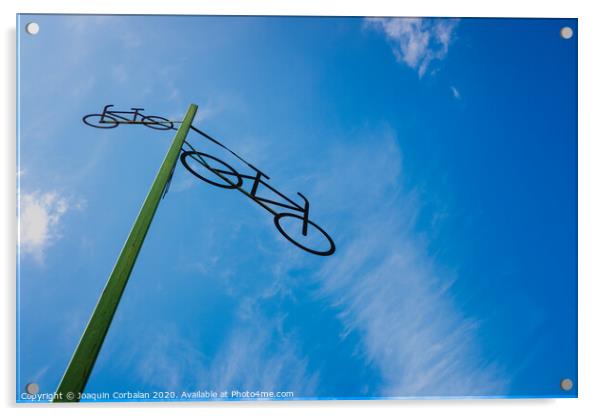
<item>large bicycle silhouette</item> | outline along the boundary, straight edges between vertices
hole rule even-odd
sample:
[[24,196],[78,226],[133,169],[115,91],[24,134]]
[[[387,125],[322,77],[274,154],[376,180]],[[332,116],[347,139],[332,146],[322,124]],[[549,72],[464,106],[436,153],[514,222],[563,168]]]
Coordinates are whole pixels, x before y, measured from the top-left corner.
[[[266,182],[269,177],[219,141],[192,125],[191,130],[225,150],[246,165],[253,173],[241,173],[229,164],[212,155],[196,150],[187,139],[184,143],[188,150],[181,149],[180,160],[186,169],[197,178],[211,185],[225,189],[237,189],[273,215],[275,227],[288,241],[304,251],[321,256],[331,256],[336,250],[334,241],[325,230],[309,218],[310,203],[302,193],[296,192],[303,201],[300,205]],[[115,128],[121,124],[139,124],[158,130],[177,130],[173,125],[179,123],[162,117],[142,114],[143,108],[134,107],[129,111],[119,111],[109,110],[114,105],[106,105],[100,114],[88,114],[82,119],[85,124],[97,128]],[[270,198],[257,195],[260,189],[265,193],[270,194]],[[163,195],[169,191],[170,178]],[[287,226],[287,221],[293,224]]]

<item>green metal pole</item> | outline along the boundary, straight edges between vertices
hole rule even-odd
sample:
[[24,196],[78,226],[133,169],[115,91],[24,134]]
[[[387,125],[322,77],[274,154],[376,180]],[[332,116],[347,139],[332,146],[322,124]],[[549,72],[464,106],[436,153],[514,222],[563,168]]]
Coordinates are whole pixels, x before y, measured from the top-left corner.
[[144,202],[104,289],[60,383],[53,400],[55,402],[77,402],[86,385],[119,303],[142,245],[172,172],[177,162],[180,152],[197,110],[197,105],[191,104],[185,117],[176,134]]

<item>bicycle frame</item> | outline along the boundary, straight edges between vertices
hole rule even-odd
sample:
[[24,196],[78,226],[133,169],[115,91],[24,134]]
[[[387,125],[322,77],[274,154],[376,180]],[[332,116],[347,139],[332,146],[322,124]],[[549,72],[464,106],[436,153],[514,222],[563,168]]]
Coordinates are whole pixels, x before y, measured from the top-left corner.
[[[251,198],[257,203],[274,215],[278,214],[263,202],[270,203],[294,210],[300,211],[304,213],[304,218],[303,235],[307,235],[307,221],[309,209],[309,202],[305,197],[305,196],[298,192],[298,195],[304,199],[305,207],[303,208],[271,186],[264,181],[261,180],[261,175],[269,179],[269,177],[239,155],[222,143],[208,134],[192,125],[191,130],[199,134],[208,140],[221,147],[248,166],[251,169],[256,172],[256,177],[249,177],[254,180],[252,189],[253,193],[247,193],[243,188],[236,188]],[[259,184],[263,185],[296,207],[296,208],[280,204],[275,201],[257,197],[256,194]],[[192,146],[187,142],[184,143],[192,148]]]
[[[138,116],[145,117],[139,112],[144,110],[144,108],[131,108],[132,111],[111,111],[107,110],[111,107],[114,107],[114,105],[106,105],[103,109],[101,116],[100,123],[111,123],[104,120],[106,115],[123,120],[127,123],[130,124],[143,123],[138,121],[137,122]],[[119,114],[131,114],[134,116],[131,120]]]
[[[309,217],[309,202],[305,196],[299,192],[296,193],[305,201],[303,207],[295,202],[262,179],[264,177],[269,180],[271,178],[262,172],[249,163],[243,160],[249,167],[255,171],[255,175],[242,174],[236,171],[229,174],[243,179],[236,183],[232,182],[223,171],[212,168],[201,155],[202,153],[198,151],[185,140],[185,144],[192,150],[183,152],[183,156],[189,155],[215,174],[228,183],[233,189],[237,189],[273,215],[280,214],[267,204],[274,205],[294,211],[303,213],[303,220],[302,235],[307,236],[308,223]],[[288,204],[263,197],[257,195],[260,185],[268,189],[273,193],[285,200]],[[243,189],[244,179],[249,179],[253,180],[252,186],[250,191]]]

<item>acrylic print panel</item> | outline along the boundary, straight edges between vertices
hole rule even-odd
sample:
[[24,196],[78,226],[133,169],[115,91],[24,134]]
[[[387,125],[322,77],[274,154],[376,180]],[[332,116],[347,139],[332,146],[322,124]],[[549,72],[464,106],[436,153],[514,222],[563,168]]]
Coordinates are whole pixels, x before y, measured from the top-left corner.
[[473,397],[577,397],[577,19],[559,19],[18,15],[18,243],[17,402],[374,399]]

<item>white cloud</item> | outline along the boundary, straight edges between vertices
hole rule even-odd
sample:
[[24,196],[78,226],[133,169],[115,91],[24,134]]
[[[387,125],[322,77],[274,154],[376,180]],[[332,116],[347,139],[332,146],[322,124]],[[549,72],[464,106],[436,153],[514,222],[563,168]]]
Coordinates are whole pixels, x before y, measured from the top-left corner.
[[455,99],[461,99],[461,95],[459,91],[455,86],[451,86],[450,88]]
[[319,374],[313,372],[309,372],[307,359],[300,357],[295,342],[278,328],[283,317],[271,316],[269,318],[261,317],[257,320],[250,320],[243,326],[235,327],[225,346],[216,358],[210,373],[211,386],[215,386],[219,389],[224,390],[234,387],[251,390],[258,389],[265,391],[293,391],[297,397],[314,397]]
[[20,198],[19,229],[19,246],[21,253],[32,255],[34,259],[40,263],[43,263],[45,250],[55,241],[60,237],[60,229],[59,225],[62,217],[71,209],[81,209],[83,205],[81,202],[74,204],[67,198],[55,191],[45,192],[36,191],[31,193],[21,193]]
[[[229,391],[233,390],[292,391],[296,397],[315,397],[320,375],[318,370],[310,368],[309,360],[296,343],[296,334],[285,329],[286,311],[273,311],[268,315],[262,309],[264,302],[274,298],[290,295],[290,284],[288,276],[276,274],[270,281],[254,290],[240,292],[235,282],[229,282],[226,287],[228,294],[237,300],[237,312],[224,337],[219,340],[219,345],[214,355],[204,354],[204,345],[182,334],[179,326],[172,322],[162,322],[157,325],[163,329],[158,332],[149,327],[140,328],[141,332],[131,337],[133,342],[127,341],[127,347],[112,346],[119,349],[120,363],[127,372],[132,371],[145,385],[170,391],[197,390]],[[214,263],[219,259],[210,259]]]
[[453,32],[458,23],[458,19],[407,18],[367,18],[366,21],[368,25],[384,32],[386,36],[393,44],[393,52],[397,60],[418,71],[419,76],[422,77],[433,60],[440,60],[446,57]]
[[155,388],[173,391],[202,389],[200,390],[228,391],[232,390],[293,391],[296,397],[314,395],[318,377],[317,373],[309,373],[307,360],[299,356],[295,343],[277,328],[281,325],[282,317],[272,316],[268,319],[260,314],[255,314],[231,327],[230,334],[223,341],[216,356],[205,356],[197,345],[180,333],[174,324],[164,323],[161,332],[146,332],[138,339],[144,339],[144,343],[137,344],[129,352],[123,362],[128,367],[133,364],[135,373],[145,383]]
[[[379,136],[373,133],[368,140],[348,140],[324,160],[324,165],[333,167],[334,172],[319,168],[323,179],[311,195],[319,196],[321,209],[331,207],[332,212],[324,219],[337,243],[337,252],[318,273],[323,297],[331,299],[345,328],[342,337],[352,332],[361,335],[365,360],[380,369],[384,382],[380,393],[385,396],[423,396],[501,394],[506,393],[507,377],[497,366],[490,352],[485,358],[479,339],[480,321],[463,313],[451,289],[455,280],[461,277],[437,263],[429,248],[428,234],[416,232],[416,220],[421,214],[420,190],[414,189],[400,189],[399,184],[404,183],[401,150],[393,132],[386,130]],[[343,189],[332,203],[325,204],[332,189]],[[337,234],[337,219],[354,227],[342,226]],[[365,154],[370,154],[370,161],[366,166]]]

